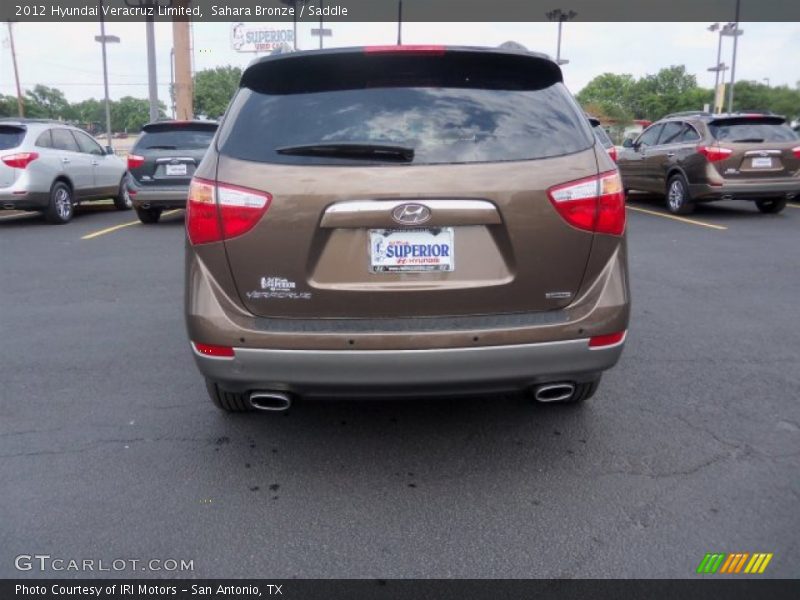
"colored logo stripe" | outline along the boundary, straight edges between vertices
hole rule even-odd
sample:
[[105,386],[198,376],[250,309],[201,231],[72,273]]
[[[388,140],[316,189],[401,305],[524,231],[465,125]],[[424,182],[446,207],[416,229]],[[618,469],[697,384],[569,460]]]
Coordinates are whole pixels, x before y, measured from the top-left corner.
[[756,553],[752,554],[748,553],[706,553],[696,570],[697,574],[731,574],[743,572],[747,574],[763,574],[767,566],[773,557],[773,553]]

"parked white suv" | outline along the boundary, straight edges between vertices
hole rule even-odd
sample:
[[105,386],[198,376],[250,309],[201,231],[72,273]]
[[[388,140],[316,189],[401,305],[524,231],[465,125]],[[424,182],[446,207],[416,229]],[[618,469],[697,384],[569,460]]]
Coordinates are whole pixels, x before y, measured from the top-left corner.
[[132,204],[128,191],[128,178],[127,165],[121,158],[114,156],[110,148],[104,149],[85,131],[58,121],[34,119],[0,119],[0,209],[13,210],[42,211],[49,222],[59,224],[68,222],[73,216],[75,207],[83,202],[113,198],[115,207],[120,210],[130,209]]

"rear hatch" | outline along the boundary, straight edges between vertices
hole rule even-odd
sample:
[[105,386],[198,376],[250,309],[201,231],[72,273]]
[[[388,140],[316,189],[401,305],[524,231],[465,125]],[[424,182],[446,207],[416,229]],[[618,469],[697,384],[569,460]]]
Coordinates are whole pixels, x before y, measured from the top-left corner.
[[767,115],[743,115],[720,118],[710,121],[708,127],[716,142],[716,160],[711,162],[721,176],[730,180],[743,180],[785,178],[796,175],[800,166],[800,136],[787,125],[783,117]]
[[270,196],[267,211],[248,232],[224,241],[228,260],[243,305],[255,315],[278,317],[412,317],[545,311],[565,307],[576,295],[586,269],[594,234],[569,225],[557,212],[547,193],[555,185],[598,176],[595,140],[587,120],[562,83],[561,71],[551,60],[535,55],[473,49],[392,49],[346,49],[264,58],[247,69],[218,137],[217,185],[235,195],[241,188]]
[[217,122],[187,121],[165,121],[147,124],[143,128],[142,133],[131,151],[128,161],[130,172],[140,186],[188,186],[197,166],[201,161],[217,129]]
[[21,172],[21,170],[10,165],[4,159],[6,159],[13,164],[13,159],[9,158],[15,154],[15,149],[21,145],[25,137],[26,129],[24,125],[0,124],[0,188],[10,187],[16,180]]

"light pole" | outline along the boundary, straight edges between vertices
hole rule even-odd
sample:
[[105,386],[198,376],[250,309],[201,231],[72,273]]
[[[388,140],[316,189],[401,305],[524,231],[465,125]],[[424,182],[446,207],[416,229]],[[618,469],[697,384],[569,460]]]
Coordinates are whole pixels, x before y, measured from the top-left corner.
[[16,87],[18,111],[19,117],[24,118],[24,104],[22,96],[22,92],[20,83],[18,66],[16,56],[12,26],[10,20],[7,24],[8,28],[9,41],[12,58]]
[[734,95],[735,75],[737,51],[738,41],[738,37],[743,34],[743,31],[738,28],[740,13],[740,0],[736,0],[735,22],[727,24],[731,27],[728,32],[723,34],[733,36],[733,49],[731,69],[731,78],[728,99],[728,109],[731,114],[733,111]]
[[112,147],[112,138],[109,91],[108,81],[107,62],[106,43],[119,43],[120,39],[118,36],[106,35],[103,14],[103,0],[99,0],[99,13],[101,32],[101,36],[95,36],[95,41],[100,42],[102,50],[103,77],[104,83],[105,111],[107,141],[107,145]]
[[719,84],[720,73],[721,57],[722,34],[722,30],[720,28],[720,22],[716,22],[706,28],[711,32],[719,30],[718,41],[718,49],[716,62],[715,64],[716,66],[707,70],[716,72],[715,79],[715,84],[714,88],[715,94]]
[[576,11],[570,10],[566,11],[566,12],[559,8],[560,9],[555,9],[546,13],[546,17],[551,21],[558,21],[558,35],[557,46],[556,63],[559,65],[564,65],[569,63],[568,59],[561,60],[561,53],[562,27],[565,21],[574,19],[577,15]]

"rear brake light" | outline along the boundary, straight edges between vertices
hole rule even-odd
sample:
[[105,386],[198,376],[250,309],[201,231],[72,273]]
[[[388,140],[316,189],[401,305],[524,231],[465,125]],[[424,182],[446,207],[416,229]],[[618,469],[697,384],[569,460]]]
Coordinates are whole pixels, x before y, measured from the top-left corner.
[[711,162],[717,162],[729,158],[733,152],[733,150],[716,146],[704,146],[702,145],[697,147],[697,151],[704,156]]
[[186,221],[189,240],[194,245],[221,241],[225,239],[231,239],[241,235],[253,228],[267,210],[272,200],[271,195],[265,192],[202,179],[194,178],[191,182],[188,196]]
[[625,331],[604,335],[594,336],[589,339],[589,348],[604,348],[617,345],[623,342],[626,335],[626,331]]
[[571,225],[582,230],[614,235],[620,235],[624,232],[626,218],[623,188],[619,173],[615,170],[592,177],[552,187],[548,191],[548,197],[555,208],[564,220]]
[[232,347],[215,345],[205,344],[196,342],[192,342],[195,349],[198,353],[206,356],[219,357],[223,357],[227,358],[234,357],[234,350]]
[[134,155],[128,155],[127,160],[128,169],[134,169],[139,167],[143,165],[145,160],[144,156]]
[[444,55],[446,48],[442,45],[379,45],[377,46],[368,46],[363,48],[365,53],[382,53],[387,54],[392,53],[433,54]]
[[35,152],[23,152],[19,153],[3,156],[2,161],[7,165],[13,168],[25,169],[30,163],[38,158],[39,154]]
[[618,157],[617,150],[615,146],[611,146],[611,147],[607,149],[607,152],[614,162],[617,162]]
[[799,146],[792,149],[792,153],[793,153],[795,157],[800,158],[800,146]]

